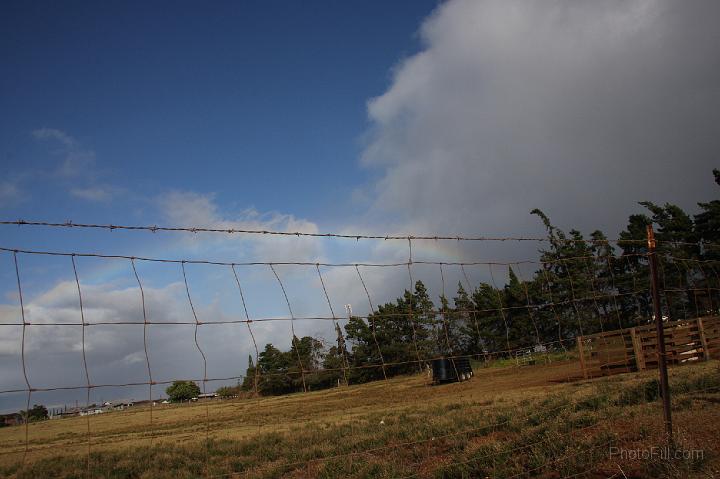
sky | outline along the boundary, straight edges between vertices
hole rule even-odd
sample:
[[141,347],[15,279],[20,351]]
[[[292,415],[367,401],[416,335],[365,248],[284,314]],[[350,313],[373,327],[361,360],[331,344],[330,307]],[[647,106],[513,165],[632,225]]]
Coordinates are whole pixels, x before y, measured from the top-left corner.
[[[217,2],[210,7],[191,3],[3,2],[0,18],[0,218],[8,220],[216,227],[340,233],[517,236],[543,234],[542,225],[528,211],[540,207],[560,227],[617,234],[641,201],[672,202],[695,213],[696,203],[717,197],[711,173],[720,147],[720,31],[716,28],[720,5],[713,0],[547,1],[468,0],[412,1]],[[238,235],[65,230],[2,226],[0,247],[222,261],[394,262],[408,260],[407,244],[397,242],[255,237]],[[151,326],[149,357],[145,357],[142,326],[90,326],[85,345],[93,384],[147,380],[146,360],[151,358],[156,380],[203,377],[192,326]],[[178,264],[137,263],[152,321],[192,320],[187,295],[189,289],[202,322],[244,315],[233,273],[228,267],[187,265],[187,290]],[[26,316],[36,322],[78,321],[80,310],[70,258],[18,255]],[[142,320],[140,291],[129,261],[79,258],[76,265],[89,321]],[[40,387],[85,383],[80,327],[27,326],[26,359],[30,384]],[[245,324],[201,326],[200,343],[207,354],[210,377],[238,376],[254,351]],[[417,242],[413,257],[444,261],[534,258],[539,245]],[[279,285],[266,266],[239,268],[250,316],[289,317]],[[296,316],[331,314],[314,267],[278,267]],[[335,315],[343,316],[345,303],[362,315],[370,309],[354,268],[323,269]],[[0,326],[0,391],[25,386],[20,360],[22,326]],[[0,322],[21,324],[16,273],[11,253],[0,254]],[[410,283],[406,269],[363,269],[375,304],[390,300]],[[287,320],[256,325],[258,342],[290,343]],[[437,269],[417,266],[413,272],[437,297],[442,288]],[[84,397],[84,393],[34,393],[33,400],[56,405]],[[98,388],[92,399],[142,396],[144,389]],[[299,321],[299,333],[328,336],[328,322]],[[14,410],[25,404],[26,394],[0,394],[0,410]],[[450,291],[464,277],[454,270],[446,272]],[[470,271],[470,281],[487,280],[489,270]]]

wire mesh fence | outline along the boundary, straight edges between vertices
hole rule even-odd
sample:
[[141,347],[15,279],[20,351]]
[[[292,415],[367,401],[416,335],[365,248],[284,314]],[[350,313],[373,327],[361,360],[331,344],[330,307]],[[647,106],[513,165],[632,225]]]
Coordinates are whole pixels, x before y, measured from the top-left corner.
[[[229,229],[30,222],[19,220],[0,224],[33,227],[221,234],[234,237],[248,235],[321,238],[339,242],[346,240],[392,242],[405,249],[406,259],[385,261],[231,261],[0,247],[0,252],[10,258],[18,305],[16,319],[4,313],[0,327],[17,329],[23,385],[0,384],[0,397],[24,397],[23,444],[1,451],[0,455],[19,457],[22,465],[51,448],[83,447],[87,476],[93,476],[93,449],[103,450],[103,435],[93,432],[93,394],[146,388],[144,438],[151,442],[172,435],[157,419],[163,389],[180,378],[199,384],[204,416],[199,430],[206,446],[202,476],[217,477],[212,467],[212,441],[222,437],[227,426],[211,417],[211,388],[236,383],[234,401],[256,408],[264,397],[293,392],[304,393],[363,384],[372,385],[408,375],[424,378],[432,361],[471,359],[477,368],[502,363],[514,368],[529,364],[555,371],[557,381],[571,382],[586,378],[589,360],[598,362],[592,376],[645,369],[650,362],[644,357],[640,368],[636,333],[654,321],[646,239],[638,238],[617,240],[566,238],[371,235],[262,231]],[[677,345],[687,353],[691,339],[694,359],[710,360],[718,344],[716,319],[720,302],[720,279],[714,244],[659,243],[664,319],[686,326],[690,320],[711,325],[699,338],[678,338]],[[482,436],[516,423],[578,409],[573,402],[534,409],[523,415],[404,441],[378,436],[375,446],[284,462],[286,470],[312,470],[313,464],[343,461],[364,460],[399,449],[419,450],[412,478],[425,475],[421,448],[431,446],[425,453],[436,454],[439,443],[452,450],[454,439]],[[35,445],[28,415],[35,396],[62,392],[83,393],[85,405],[73,411],[84,416],[84,434],[58,445]],[[35,381],[28,349],[30,331],[46,329],[57,335],[58,328],[79,328],[80,338],[71,348],[82,357],[80,382],[67,382],[62,374],[50,383]],[[145,378],[125,381],[93,375],[89,355],[99,348],[87,336],[100,328],[142,327],[142,346],[132,360],[134,372],[142,369]],[[24,265],[29,258],[65,261],[75,289],[76,317],[41,315],[27,304],[27,284],[34,284],[37,267]],[[124,289],[135,296],[135,313],[95,320],[86,313],[97,285],[98,268],[94,266],[92,280],[83,280],[83,263],[89,261],[125,265],[136,287]],[[417,257],[418,243],[537,242],[540,258],[515,261],[446,260]],[[153,331],[189,327],[200,374],[193,376],[177,367],[173,379],[154,366]],[[567,457],[560,454],[537,461],[508,477],[531,476],[567,461],[578,463],[578,454],[594,455],[619,439],[599,423],[579,424],[567,427],[560,435],[583,446]],[[144,274],[141,265],[158,265],[175,269],[181,279],[175,286],[185,295],[186,313],[156,319],[148,303],[148,284],[157,282],[157,273]],[[222,368],[231,374],[212,375],[213,351],[230,340],[220,332],[206,342],[204,332],[229,327],[244,329],[244,346],[236,353],[249,361]],[[451,464],[460,471],[496,460],[561,439],[552,435],[499,450],[490,449]],[[221,278],[237,295],[225,313],[207,317],[212,308],[197,297],[214,293],[207,285],[207,277]],[[253,291],[275,311],[284,304],[287,313],[250,315],[248,304],[253,281],[262,285]],[[339,316],[335,295],[345,298],[349,289],[368,306]],[[325,338],[299,333],[301,324],[317,324]],[[251,475],[258,471],[241,465],[229,475]],[[436,286],[439,306],[435,304],[425,282]],[[451,279],[458,280],[454,298],[447,298]],[[261,340],[287,345],[289,351],[281,351],[269,342],[263,349]],[[33,350],[34,361],[42,361],[43,351]],[[712,392],[718,388],[710,385],[693,392]],[[192,268],[211,267],[203,276]],[[378,275],[371,286],[366,278],[372,274]],[[270,281],[257,280],[261,270]],[[274,404],[270,417],[283,407]],[[296,287],[297,297],[290,294],[289,285]]]

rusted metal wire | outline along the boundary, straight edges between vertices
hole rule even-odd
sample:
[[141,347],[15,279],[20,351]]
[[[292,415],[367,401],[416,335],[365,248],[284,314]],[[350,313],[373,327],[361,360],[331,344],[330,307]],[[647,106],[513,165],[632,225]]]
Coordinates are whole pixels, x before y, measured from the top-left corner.
[[367,319],[370,327],[372,336],[378,351],[379,357],[382,364],[382,370],[384,379],[387,380],[386,366],[380,345],[377,338],[376,329],[376,321],[377,317],[369,291],[357,265],[355,267],[359,279],[367,297],[370,309],[370,314],[366,317],[358,316],[362,319]]
[[[153,325],[170,325],[187,324],[195,326],[194,335],[195,345],[203,360],[203,377],[194,381],[202,382],[204,394],[208,382],[241,379],[243,375],[227,378],[209,378],[207,359],[198,341],[198,326],[214,324],[246,324],[253,342],[256,354],[256,363],[259,363],[259,352],[250,323],[258,321],[290,321],[299,367],[298,371],[278,373],[284,375],[299,375],[306,391],[305,373],[319,373],[340,370],[348,383],[348,372],[356,369],[381,368],[387,380],[386,367],[416,363],[421,368],[427,361],[441,357],[458,358],[478,358],[488,352],[459,355],[452,349],[447,322],[447,309],[444,302],[439,310],[433,309],[427,314],[438,314],[443,318],[446,340],[450,354],[422,359],[419,351],[413,297],[414,285],[412,267],[416,264],[439,264],[442,286],[442,296],[445,301],[445,266],[459,266],[470,288],[465,266],[487,265],[489,269],[493,287],[498,292],[499,308],[494,308],[460,311],[465,314],[472,314],[479,338],[480,334],[475,313],[500,312],[506,329],[506,349],[491,354],[503,354],[527,350],[527,347],[510,348],[509,326],[504,312],[526,308],[535,329],[537,344],[548,346],[558,344],[564,348],[560,323],[555,306],[572,305],[577,315],[581,331],[583,327],[577,305],[592,301],[598,312],[601,330],[603,330],[603,314],[597,300],[611,297],[618,315],[617,298],[630,295],[647,294],[646,288],[623,293],[617,291],[609,256],[607,260],[612,283],[607,295],[598,294],[594,276],[589,276],[592,295],[582,298],[576,297],[570,268],[565,267],[570,285],[571,299],[555,302],[545,266],[556,263],[565,264],[569,261],[598,261],[596,256],[581,256],[553,261],[487,262],[449,262],[415,261],[413,257],[413,240],[436,238],[386,237],[390,239],[404,239],[408,241],[409,254],[407,263],[330,263],[308,262],[255,262],[241,263],[199,260],[179,260],[90,253],[61,253],[0,248],[0,251],[11,251],[14,257],[22,317],[22,341],[21,352],[26,389],[0,390],[0,394],[27,393],[28,411],[32,392],[82,389],[86,390],[88,408],[90,403],[90,390],[94,388],[112,387],[149,386],[150,404],[150,438],[154,437],[153,430],[152,392],[154,385],[172,383],[168,381],[154,382],[152,373],[148,347],[148,326]],[[349,365],[343,349],[343,367],[308,369],[303,367],[294,326],[296,320],[327,320],[339,324],[320,267],[354,267],[368,298],[370,313],[366,316],[356,316],[369,321],[381,364]],[[17,254],[69,256],[72,262],[80,307],[80,322],[50,323],[32,323],[26,320],[25,315]],[[97,322],[86,322],[83,306],[83,299],[75,257],[90,257],[130,260],[141,297],[143,321]],[[86,384],[82,386],[65,386],[42,388],[32,387],[28,378],[25,362],[25,330],[29,325],[82,326],[82,350]],[[87,365],[85,338],[87,327],[99,325],[143,325],[143,342],[149,381],[119,384],[92,384]],[[240,293],[246,319],[200,322],[194,306],[188,283],[185,264],[204,264],[230,266]],[[146,312],[145,293],[136,266],[136,261],[144,261],[180,264],[188,300],[195,321],[150,321]],[[268,266],[279,283],[290,314],[290,318],[250,318],[235,266]],[[276,265],[315,266],[331,316],[295,317],[286,289],[276,270]],[[383,314],[376,312],[370,294],[360,271],[360,267],[406,267],[411,285],[408,307],[409,312]],[[519,306],[504,305],[493,274],[493,266],[512,266],[525,264],[540,264],[550,293],[550,301],[532,305],[526,280],[520,279],[525,294],[526,304]],[[375,322],[381,318],[408,315],[412,326],[416,360],[385,363],[375,329]],[[550,308],[555,316],[558,327],[558,340],[541,344],[535,317],[543,308]],[[707,293],[712,306],[711,286],[708,279],[704,285],[694,283],[677,288],[678,291]],[[87,416],[87,475],[91,476],[91,439],[90,420]],[[206,444],[210,444],[210,429],[209,406],[206,401]],[[25,426],[25,457],[30,450],[27,420]],[[255,364],[255,389],[258,393],[258,376],[259,364]],[[676,258],[676,267],[681,264],[687,269],[686,258]],[[713,262],[696,260],[714,271]],[[209,449],[206,458],[206,474],[210,465]],[[646,253],[641,253],[627,256],[646,257]],[[0,325],[18,326],[18,323],[0,323]],[[664,290],[672,293],[672,287]]]
[[[451,345],[449,328],[447,315],[448,315],[446,306],[447,302],[445,287],[445,278],[442,263],[439,267],[440,271],[442,290],[441,303],[442,301],[441,309],[442,311],[441,315],[443,319],[443,327],[445,334],[446,344],[448,349],[448,353],[455,356],[455,348]],[[456,380],[460,381],[461,377],[457,368],[455,361],[451,361],[454,371]]]
[[297,338],[294,327],[295,317],[284,285],[274,267],[273,264],[268,264],[269,267],[280,285],[282,292],[289,310],[290,318],[292,341],[293,346],[296,351],[297,358],[303,386],[303,391],[307,392],[307,388],[303,365],[300,354],[300,349],[297,343]]
[[[181,265],[183,278],[188,300],[195,321],[194,336],[194,343],[203,360],[202,394],[206,394],[206,386],[208,381],[207,374],[207,358],[198,341],[198,329],[201,324],[199,321],[191,296],[188,284],[185,266],[184,261]],[[209,405],[205,401],[206,417],[205,427],[206,433],[205,449],[206,469],[206,475],[209,468],[209,425],[210,421],[209,414]]]
[[29,417],[32,389],[28,378],[25,354],[26,334],[26,329],[27,325],[25,314],[25,309],[23,299],[22,289],[19,270],[17,257],[17,253],[14,253],[13,255],[17,284],[17,286],[22,322],[21,354],[22,370],[27,389],[27,395],[24,430],[25,450],[22,461],[22,466],[24,467],[28,450],[29,442],[29,425],[30,419]]
[[408,314],[407,312],[408,318],[412,328],[412,333],[413,343],[417,359],[417,363],[419,372],[423,371],[423,365],[421,360],[417,342],[417,332],[415,316],[413,312],[413,308],[415,284],[413,278],[411,267],[413,263],[412,250],[412,238],[407,238],[409,253],[407,265],[407,269],[410,283],[409,294],[407,298]]
[[510,349],[509,328],[503,305],[502,295],[496,284],[492,267],[492,265],[488,265],[490,275],[494,290],[496,291],[497,295],[500,314],[502,318],[504,324],[505,330],[506,343],[507,349]]
[[316,268],[321,285],[333,320],[333,324],[337,333],[339,336],[340,343],[337,347],[342,349],[340,353],[343,363],[343,376],[346,385],[349,385],[349,381],[347,371],[348,366],[347,353],[345,346],[345,342],[336,316],[326,287],[318,264]]
[[[9,221],[0,221],[0,225],[32,226],[62,228],[75,228],[113,230],[122,230],[158,232],[222,233],[227,234],[243,234],[300,237],[339,238],[359,240],[363,239],[386,240],[473,241],[489,242],[487,241],[550,242],[548,237],[504,237],[482,236],[442,235],[421,234],[417,235],[379,235],[357,234],[322,233],[278,231],[236,228],[163,226],[153,225],[144,226],[136,225],[79,223],[68,221],[62,223],[38,221],[27,221],[20,219]],[[568,238],[562,239],[555,238],[554,241],[569,243],[581,243],[604,244],[611,243],[644,244],[645,240],[630,240],[608,239],[601,240]],[[688,244],[696,247],[698,243],[685,243],[671,242],[675,245]]]
[[[302,371],[286,371],[279,373],[263,373],[267,377],[298,376],[303,373],[341,372],[343,367],[333,368],[303,369]],[[137,382],[89,384],[89,389],[111,388],[149,385],[149,381],[135,381]],[[87,389],[88,385],[70,386],[33,387],[30,392],[40,392],[82,390]],[[211,377],[192,378],[187,381],[202,382],[225,382],[245,379],[246,375]],[[449,356],[438,355],[423,359],[419,362],[423,363],[437,359],[481,358],[485,353],[474,353]],[[529,349],[525,346],[512,349],[493,350],[491,354],[502,355],[511,354],[518,351],[523,351]],[[417,364],[417,360],[410,359],[402,361],[385,362],[385,366],[397,366]],[[382,368],[382,364],[362,364],[348,367],[349,370],[362,369]],[[23,388],[15,388],[11,389],[0,390],[0,394],[26,393],[29,389]],[[159,381],[155,380],[152,385],[165,385],[172,384],[174,380]],[[543,347],[558,344],[558,340],[542,343]]]
[[[180,325],[195,325],[196,321],[152,321],[148,320],[147,323],[140,321],[98,321],[92,322],[88,321],[83,322],[27,322],[26,325],[39,326],[87,326],[122,325],[163,325],[167,326]],[[296,316],[294,317],[265,317],[241,320],[217,320],[198,323],[205,326],[216,325],[239,324],[259,322],[292,321],[306,320],[311,321],[333,321],[333,316]],[[589,302],[593,300],[593,295],[589,296],[550,303],[534,304],[533,307],[540,309]],[[474,314],[527,309],[526,305],[519,306],[504,306],[500,308],[469,309],[461,311]],[[371,315],[352,315],[355,317],[368,320],[386,318],[407,316],[407,313],[381,313],[377,311]],[[641,290],[612,294],[598,295],[594,298],[603,298],[631,296],[646,293],[648,290]],[[428,314],[442,314],[442,309],[427,310]],[[1,322],[0,326],[18,326],[18,323],[8,322]],[[680,291],[675,289],[668,289],[667,291]]]
[[[82,326],[82,356],[85,376],[86,378],[86,407],[89,408],[90,404],[90,395],[91,385],[86,356],[85,331],[86,327],[81,289],[76,264],[75,257],[74,254],[71,258],[74,275],[77,288]],[[87,433],[87,477],[91,477],[91,440],[90,419],[89,415],[86,415]]]
[[240,295],[246,319],[245,321],[256,353],[255,359],[254,376],[254,393],[258,396],[259,378],[259,373],[260,369],[259,364],[259,352],[256,340],[251,325],[252,321],[250,318],[247,307],[244,294],[240,283],[239,278],[235,269],[235,265],[231,265],[231,267]]
[[[152,434],[153,420],[153,407],[152,390],[153,382],[149,356],[147,340],[147,329],[149,324],[147,318],[144,289],[136,268],[134,260],[131,260],[132,269],[138,284],[141,296],[141,301],[143,317],[143,345],[147,367],[149,387],[148,397],[150,405],[149,409],[150,423],[149,427]],[[150,443],[152,446],[152,435],[151,433]]]

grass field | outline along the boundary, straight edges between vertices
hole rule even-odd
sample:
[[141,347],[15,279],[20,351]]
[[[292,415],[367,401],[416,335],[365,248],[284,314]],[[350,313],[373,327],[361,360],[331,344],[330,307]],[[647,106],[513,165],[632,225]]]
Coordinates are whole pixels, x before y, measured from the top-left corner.
[[279,397],[243,399],[154,407],[152,426],[149,407],[90,416],[90,455],[88,460],[87,418],[73,418],[33,423],[29,428],[30,451],[22,464],[25,441],[25,426],[0,428],[0,476],[35,478],[44,477],[172,478],[199,477],[439,477],[535,477],[558,478],[582,474],[586,477],[720,477],[720,369],[717,360],[670,369],[677,450],[685,453],[686,458],[634,458],[632,452],[665,445],[655,370],[590,380],[579,380],[577,361],[563,360],[548,364],[478,368],[472,381],[432,387],[424,375],[396,378],[388,381]]

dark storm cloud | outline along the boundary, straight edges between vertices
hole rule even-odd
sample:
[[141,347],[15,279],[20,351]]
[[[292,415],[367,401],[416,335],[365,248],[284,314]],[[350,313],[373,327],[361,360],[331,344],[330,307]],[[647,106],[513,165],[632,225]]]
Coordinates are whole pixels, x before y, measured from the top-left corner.
[[426,47],[397,66],[389,90],[370,102],[368,108],[373,125],[362,163],[383,172],[381,179],[372,186],[374,201],[367,217],[370,223],[385,219],[389,213],[410,231],[517,234],[542,232],[539,222],[527,214],[534,206],[544,209],[560,226],[607,230],[611,236],[624,226],[628,214],[638,209],[637,200],[671,201],[692,210],[696,202],[714,197],[711,172],[720,151],[720,3],[713,1],[676,2],[668,0],[598,1],[565,1],[452,0],[442,5],[424,24],[420,33]]

